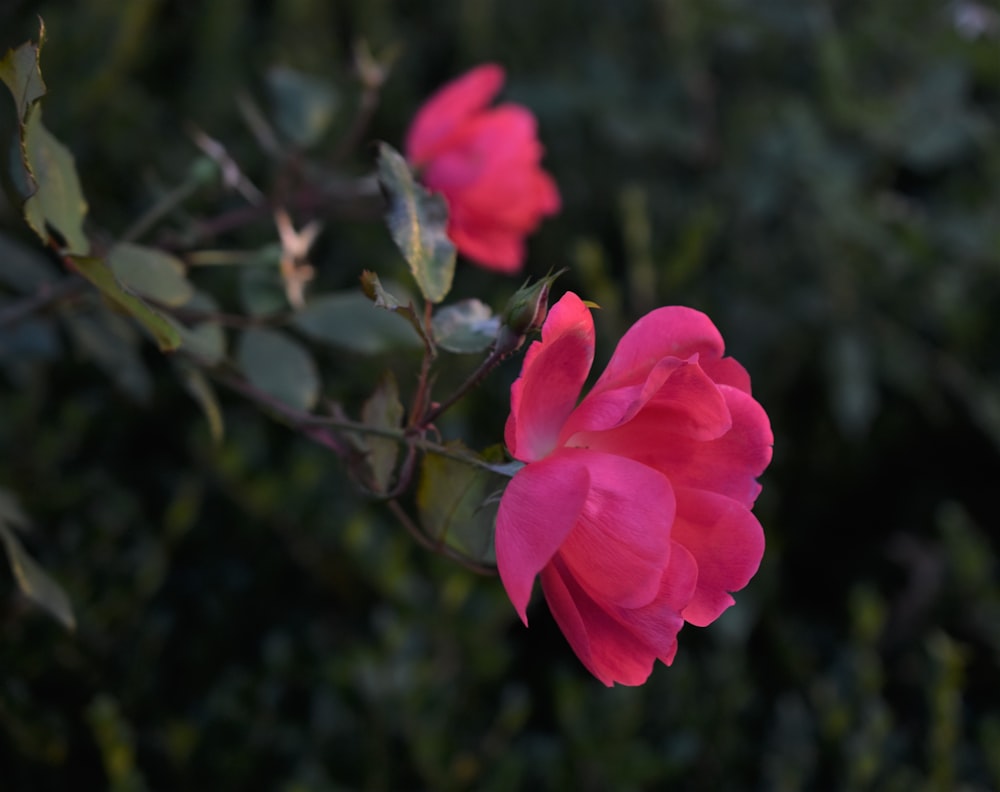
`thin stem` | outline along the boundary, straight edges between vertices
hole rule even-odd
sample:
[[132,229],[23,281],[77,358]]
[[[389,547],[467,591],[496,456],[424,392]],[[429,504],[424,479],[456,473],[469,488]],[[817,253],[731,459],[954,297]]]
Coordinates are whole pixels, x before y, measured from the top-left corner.
[[360,101],[359,108],[348,130],[336,146],[330,160],[332,164],[340,163],[359,141],[367,128],[378,106],[380,93],[378,89],[366,84],[363,90]]
[[421,364],[417,388],[414,394],[410,412],[409,427],[415,429],[426,427],[427,423],[422,419],[429,401],[430,380],[429,378],[431,365],[435,355],[435,351],[430,340],[432,336],[432,305],[428,300],[424,307],[424,337],[425,349]]
[[319,416],[290,407],[238,377],[217,371],[212,374],[219,382],[265,407],[296,429],[328,428],[391,439],[429,453],[491,472],[496,472],[495,465],[480,459],[423,438],[410,429],[393,429],[371,426],[343,418]]
[[506,352],[493,348],[490,353],[470,376],[446,399],[428,409],[420,421],[420,426],[428,426],[434,421],[445,411],[466,395],[469,391],[480,383],[506,356]]
[[171,190],[163,196],[151,207],[128,227],[121,236],[120,242],[133,242],[141,238],[167,215],[195,193],[201,185],[201,180],[192,174],[187,180]]

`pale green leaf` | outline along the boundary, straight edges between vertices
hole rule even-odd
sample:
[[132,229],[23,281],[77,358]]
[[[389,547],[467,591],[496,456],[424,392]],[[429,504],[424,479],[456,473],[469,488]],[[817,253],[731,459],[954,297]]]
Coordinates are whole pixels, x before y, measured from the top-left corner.
[[69,150],[50,133],[42,124],[40,107],[36,105],[29,113],[26,126],[23,130],[23,153],[30,177],[35,186],[33,194],[26,198],[23,209],[27,222],[44,241],[50,241],[49,228],[54,229],[62,238],[66,252],[77,255],[88,255],[91,246],[83,230],[83,223],[88,209],[77,174],[73,157]]
[[309,410],[315,405],[319,396],[320,384],[316,366],[312,358],[303,346],[286,334],[266,328],[249,328],[241,335],[237,355],[240,366],[253,386],[286,405],[302,410]]
[[446,232],[448,216],[447,203],[441,195],[430,193],[417,183],[406,160],[389,145],[382,143],[379,147],[378,172],[380,181],[388,202],[386,221],[392,237],[408,264],[424,298],[434,303],[441,302],[450,291],[454,274],[456,249]]
[[[17,113],[17,135],[11,151],[8,172],[12,184],[23,204],[22,210],[29,226],[48,244],[51,239],[51,231],[56,231],[68,254],[85,255],[89,252],[89,241],[83,231],[83,223],[87,210],[72,154],[43,126],[39,100],[47,93],[38,62],[41,45],[28,42],[6,53],[0,64],[0,78],[12,93]],[[40,29],[40,42],[44,39],[45,29],[43,24]]]
[[478,353],[487,349],[494,341],[499,330],[499,318],[493,315],[491,309],[479,300],[473,298],[463,300],[440,309],[433,316],[433,326],[436,343],[442,348],[455,353]]
[[275,114],[275,121],[281,132],[290,140],[303,148],[317,143],[330,126],[338,107],[338,96],[332,84],[319,78],[286,67],[278,66],[270,69],[266,78]]
[[[455,459],[430,453],[423,460],[417,495],[417,503],[421,524],[428,535],[482,563],[495,564],[494,527],[498,503],[497,493],[506,482],[503,478],[479,467],[464,463]],[[489,451],[484,461],[500,462],[503,452],[496,447]],[[471,456],[477,456],[457,442],[447,448]]]
[[211,318],[219,310],[214,298],[203,292],[195,292],[184,306],[185,311],[190,312],[195,316],[204,315],[204,319],[196,318],[184,324],[174,319],[170,319],[181,338],[181,348],[199,361],[203,365],[216,365],[226,356],[226,334],[221,324]]
[[366,354],[376,354],[399,349],[411,349],[421,345],[420,339],[406,321],[388,311],[378,308],[361,292],[353,291],[328,294],[310,301],[302,311],[297,312],[293,318],[293,324],[300,330],[319,341],[345,349]]
[[[362,410],[362,422],[367,426],[380,429],[397,429],[401,426],[405,410],[400,402],[397,382],[391,371],[385,371],[373,394],[364,404]],[[379,494],[384,494],[389,491],[399,452],[399,443],[391,438],[385,438],[373,435],[364,435],[363,439],[367,454],[367,461],[371,474],[371,483],[374,491]]]
[[261,251],[260,263],[241,267],[239,278],[239,288],[241,304],[248,315],[257,317],[270,316],[288,311],[290,307],[288,302],[284,282],[279,271],[280,251]]
[[131,243],[120,243],[113,246],[108,255],[108,264],[118,280],[131,291],[162,304],[173,307],[184,305],[194,294],[193,287],[187,278],[184,265],[180,260],[164,251]]
[[180,345],[181,339],[176,327],[164,316],[152,308],[140,298],[125,291],[103,260],[95,258],[73,257],[72,261],[79,272],[100,290],[102,294],[132,316],[151,333],[162,351],[174,350]]
[[178,370],[186,388],[191,396],[198,404],[208,423],[210,432],[213,442],[217,445],[222,441],[224,433],[224,425],[223,414],[214,389],[201,370],[190,365],[179,365]]
[[0,542],[4,545],[9,564],[19,589],[30,599],[46,610],[63,624],[68,630],[75,630],[76,623],[70,600],[60,585],[44,571],[41,567],[25,550],[15,532],[14,527],[27,527],[27,519],[15,497],[7,491],[0,490]]
[[23,121],[32,105],[47,92],[39,67],[39,56],[41,47],[44,42],[45,32],[44,24],[40,23],[39,44],[26,42],[15,49],[8,50],[0,62],[0,80],[6,84],[14,99],[19,121]]

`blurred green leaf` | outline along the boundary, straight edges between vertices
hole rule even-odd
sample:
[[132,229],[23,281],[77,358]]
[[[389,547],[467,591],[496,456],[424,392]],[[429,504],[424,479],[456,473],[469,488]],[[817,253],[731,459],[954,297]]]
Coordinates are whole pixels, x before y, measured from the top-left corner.
[[302,410],[309,410],[316,404],[320,389],[319,377],[315,363],[305,348],[286,334],[266,328],[249,328],[243,332],[238,347],[238,362],[250,382],[261,391],[290,406]]
[[275,66],[268,71],[266,79],[275,113],[276,125],[286,137],[301,147],[308,147],[318,142],[330,125],[338,107],[338,96],[332,84],[319,78],[282,66]]
[[[401,426],[404,414],[404,408],[400,401],[397,382],[391,371],[385,370],[373,394],[363,405],[361,419],[366,426],[382,429],[397,429]],[[377,494],[384,494],[389,491],[399,451],[399,443],[393,439],[380,437],[373,435],[364,435],[363,440],[367,453],[367,462],[371,472],[373,489]]]
[[[417,496],[417,504],[421,522],[427,534],[481,563],[495,564],[494,545],[495,519],[499,501],[496,496],[505,482],[502,478],[481,468],[444,456],[429,454],[423,458]],[[481,458],[489,462],[501,462],[503,458],[502,448],[496,446],[484,452]],[[449,449],[474,457],[474,453],[458,442],[446,444]]]
[[7,85],[14,99],[19,119],[24,119],[32,105],[46,93],[46,88],[39,69],[39,59],[40,51],[45,39],[45,24],[40,20],[39,43],[26,42],[15,49],[7,51],[0,63],[0,79]]
[[10,154],[10,181],[21,202],[25,220],[45,243],[51,240],[50,228],[58,233],[67,253],[86,255],[89,251],[89,241],[83,231],[83,222],[87,212],[87,204],[83,196],[72,155],[44,126],[39,101],[47,92],[39,67],[39,54],[46,31],[41,24],[38,45],[28,42],[6,53],[0,64],[0,78],[10,90],[16,109],[17,130]]
[[78,271],[101,291],[103,295],[120,307],[150,331],[162,351],[169,351],[177,348],[181,342],[180,336],[173,324],[164,316],[152,308],[140,298],[125,291],[117,281],[114,275],[102,259],[73,256],[72,261]]
[[446,350],[457,353],[478,353],[487,349],[495,340],[499,327],[499,317],[492,315],[492,309],[479,300],[472,298],[463,300],[440,309],[434,314],[433,325],[436,343]]
[[447,203],[441,195],[431,194],[415,181],[411,170],[405,159],[388,144],[380,143],[379,148],[378,170],[379,179],[388,200],[386,220],[393,239],[405,258],[424,298],[435,303],[441,302],[450,291],[454,274],[456,251],[446,232],[448,216]]
[[279,267],[280,257],[280,248],[269,247],[261,251],[260,265],[249,265],[240,267],[239,280],[240,299],[244,309],[249,315],[259,317],[282,313],[290,309]]
[[224,418],[214,388],[200,369],[187,364],[178,364],[178,371],[187,390],[198,404],[208,423],[210,432],[213,442],[217,445],[222,441],[224,433]]
[[420,346],[420,339],[406,322],[389,312],[376,307],[362,292],[352,291],[329,294],[311,300],[304,309],[294,314],[293,325],[317,340],[345,349],[366,354],[377,354],[394,350],[414,348]]
[[86,708],[86,719],[91,729],[94,740],[99,748],[109,783],[109,792],[144,792],[148,788],[144,778],[136,765],[135,754],[135,737],[131,726],[125,717],[117,700],[108,694],[101,693],[96,696]]
[[108,255],[108,265],[118,280],[131,291],[165,305],[173,307],[184,305],[194,294],[194,290],[186,275],[184,264],[177,258],[161,250],[131,243],[120,243],[113,246]]
[[82,192],[72,153],[42,125],[40,107],[35,106],[29,113],[23,136],[23,151],[34,191],[25,201],[23,209],[27,222],[47,244],[50,239],[49,228],[55,229],[62,238],[66,252],[78,255],[88,255],[91,246],[82,228],[88,207]]
[[[181,348],[199,359],[202,364],[211,365],[219,363],[226,355],[226,335],[224,329],[220,323],[209,318],[192,320],[189,326],[171,318],[171,323],[177,331],[181,339]],[[218,306],[214,298],[203,292],[194,292],[185,305],[185,310],[210,317],[218,312]]]
[[70,630],[75,630],[76,624],[70,600],[60,585],[46,573],[24,549],[15,532],[15,528],[23,529],[27,527],[28,521],[15,496],[10,492],[0,489],[0,542],[3,543],[12,572],[19,588],[27,597],[46,610]]

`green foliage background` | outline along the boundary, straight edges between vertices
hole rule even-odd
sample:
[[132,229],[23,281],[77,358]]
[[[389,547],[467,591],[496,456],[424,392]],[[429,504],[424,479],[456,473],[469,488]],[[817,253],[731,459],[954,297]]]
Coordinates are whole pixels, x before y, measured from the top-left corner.
[[[597,302],[602,357],[633,318],[660,304],[679,302],[707,310],[751,376],[776,430],[775,454],[757,510],[769,541],[762,570],[718,624],[683,630],[677,660],[639,689],[604,689],[580,667],[540,601],[530,610],[531,630],[519,625],[497,579],[482,578],[418,548],[380,506],[357,496],[335,457],[227,395],[225,440],[218,446],[166,360],[148,343],[135,359],[103,361],[78,337],[47,336],[12,357],[0,334],[0,486],[18,494],[35,527],[25,544],[70,593],[80,625],[73,635],[26,603],[7,574],[0,577],[0,785],[5,790],[90,789],[475,790],[540,789],[982,790],[1000,788],[1000,603],[996,496],[1000,464],[1000,16],[986,3],[898,0],[870,3],[809,0],[484,0],[460,2],[180,0],[14,2],[0,8],[3,49],[36,36],[38,13],[47,23],[45,124],[75,153],[96,233],[119,233],[198,158],[185,129],[190,121],[226,143],[258,184],[267,184],[270,166],[243,127],[234,98],[241,91],[264,97],[267,69],[281,64],[332,82],[340,99],[328,145],[350,124],[357,91],[348,74],[354,40],[401,51],[367,138],[400,145],[409,117],[433,88],[474,64],[493,59],[508,67],[507,97],[532,107],[566,206],[531,242],[530,273],[571,266],[559,284]],[[406,278],[383,224],[332,219],[311,257],[327,287],[352,285],[363,267]],[[515,363],[507,364],[441,426],[445,435],[486,445],[500,438]],[[354,407],[372,390],[380,367],[368,359],[324,359],[324,384]],[[0,258],[51,267],[11,206],[0,205]],[[459,263],[455,291],[500,306],[518,284]],[[245,248],[275,239],[269,222],[226,238]],[[373,166],[375,150],[362,148],[353,166],[359,175]],[[224,198],[210,196],[186,211],[208,215]]]

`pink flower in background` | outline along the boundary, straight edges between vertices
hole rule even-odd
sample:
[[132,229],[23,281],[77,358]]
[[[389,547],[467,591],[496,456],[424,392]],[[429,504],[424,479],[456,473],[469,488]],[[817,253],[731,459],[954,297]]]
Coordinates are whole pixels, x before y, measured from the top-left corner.
[[423,105],[409,129],[405,145],[407,158],[420,172],[420,178],[430,190],[443,194],[449,206],[448,235],[460,253],[486,268],[513,274],[521,269],[525,257],[524,238],[536,229],[542,218],[560,210],[560,197],[553,179],[539,167],[543,149],[537,139],[535,118],[529,110],[513,103],[487,107],[503,85],[504,73],[499,65],[489,64],[477,67],[442,88]]
[[576,404],[594,357],[594,325],[589,311],[577,295],[568,292],[550,309],[539,340],[527,350],[520,378],[513,384],[505,440],[511,455],[527,464],[514,475],[502,497],[496,522],[496,554],[500,576],[513,605],[524,622],[535,576],[540,575],[543,592],[554,617],[581,661],[602,683],[635,685],[645,682],[656,659],[671,664],[683,622],[705,627],[734,602],[730,592],[743,588],[758,568],[765,547],[762,529],[750,510],[761,488],[756,479],[771,460],[773,437],[767,415],[750,393],[750,379],[741,364],[723,356],[724,340],[706,315],[685,307],[663,307],[644,316],[625,334],[592,391]]

